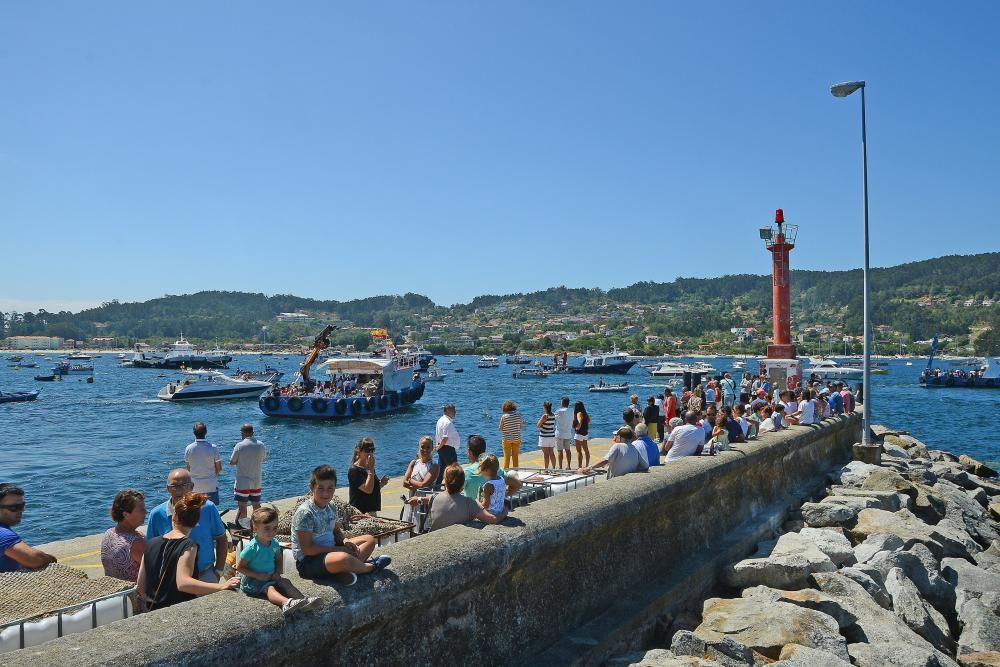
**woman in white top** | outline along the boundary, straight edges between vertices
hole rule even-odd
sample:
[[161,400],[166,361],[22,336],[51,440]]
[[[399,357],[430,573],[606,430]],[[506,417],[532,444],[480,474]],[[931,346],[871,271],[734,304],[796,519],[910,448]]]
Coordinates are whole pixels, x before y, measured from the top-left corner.
[[[403,478],[403,487],[408,490],[408,498],[414,497],[419,489],[431,490],[438,474],[438,465],[432,461],[433,449],[433,439],[429,436],[423,436],[419,441],[418,458],[410,462]],[[416,523],[415,506],[405,505],[402,520]]]

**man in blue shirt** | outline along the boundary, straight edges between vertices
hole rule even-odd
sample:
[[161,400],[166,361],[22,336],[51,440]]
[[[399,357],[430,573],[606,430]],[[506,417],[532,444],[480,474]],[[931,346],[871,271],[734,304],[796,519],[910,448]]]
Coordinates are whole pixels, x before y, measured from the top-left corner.
[[836,415],[841,415],[843,412],[843,400],[840,391],[832,390],[828,399],[828,403],[831,409],[831,414]]
[[648,427],[645,423],[641,423],[636,426],[635,432],[637,437],[633,444],[644,447],[647,461],[649,467],[660,465],[659,455],[660,456],[659,449],[654,441],[648,434]]
[[[200,519],[188,537],[198,545],[196,564],[196,578],[211,583],[217,583],[225,565],[228,548],[225,529],[217,508],[211,501],[207,501],[201,509]],[[172,530],[173,503],[193,491],[194,485],[189,471],[179,468],[170,472],[167,479],[167,489],[171,498],[150,511],[146,533],[147,541],[153,537],[164,535]]]
[[23,489],[13,484],[3,482],[0,486],[0,572],[11,572],[23,569],[39,569],[57,561],[56,557],[29,546],[11,528],[21,522],[25,506]]

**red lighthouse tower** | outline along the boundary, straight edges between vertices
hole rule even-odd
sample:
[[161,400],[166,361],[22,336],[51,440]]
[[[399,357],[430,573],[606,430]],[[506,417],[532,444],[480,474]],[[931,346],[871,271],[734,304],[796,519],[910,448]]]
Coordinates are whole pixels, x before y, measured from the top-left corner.
[[790,327],[790,252],[795,246],[798,226],[785,223],[782,209],[776,209],[775,226],[761,227],[760,235],[772,257],[773,335],[773,344],[768,345],[766,358],[761,361],[761,371],[767,373],[772,388],[777,389],[789,388],[793,389],[799,384],[802,370],[801,362],[796,358],[796,349],[791,340]]

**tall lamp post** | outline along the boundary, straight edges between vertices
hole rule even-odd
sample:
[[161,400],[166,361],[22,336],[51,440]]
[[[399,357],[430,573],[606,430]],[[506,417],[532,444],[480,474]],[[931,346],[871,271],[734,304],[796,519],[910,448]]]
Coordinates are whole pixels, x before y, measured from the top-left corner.
[[846,97],[861,89],[861,129],[863,160],[863,194],[864,222],[863,321],[864,332],[863,341],[863,394],[862,415],[863,421],[862,446],[872,446],[870,417],[871,413],[870,374],[871,363],[870,356],[871,346],[870,295],[869,242],[868,185],[866,134],[865,81],[853,81],[833,85],[830,90],[834,97]]

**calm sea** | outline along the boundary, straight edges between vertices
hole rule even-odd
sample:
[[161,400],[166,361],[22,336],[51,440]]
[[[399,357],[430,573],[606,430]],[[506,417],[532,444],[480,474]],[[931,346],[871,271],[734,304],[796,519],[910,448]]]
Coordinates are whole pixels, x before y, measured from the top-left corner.
[[[183,450],[192,439],[191,427],[198,420],[209,425],[208,438],[220,447],[225,463],[220,484],[224,507],[230,507],[233,470],[227,463],[243,422],[250,422],[269,450],[264,472],[265,498],[280,498],[305,493],[310,468],[323,462],[345,471],[357,439],[368,434],[376,440],[378,474],[400,475],[415,454],[420,435],[431,434],[444,402],[457,404],[457,427],[463,439],[474,432],[485,436],[492,452],[500,449],[497,427],[503,400],[514,399],[529,425],[537,420],[545,399],[557,405],[561,395],[584,401],[593,418],[592,435],[608,438],[628,400],[624,394],[591,394],[586,389],[596,376],[558,375],[543,379],[512,379],[513,366],[502,364],[496,369],[477,369],[475,356],[447,357],[438,360],[447,377],[443,383],[428,383],[424,398],[402,414],[337,423],[274,419],[263,416],[253,399],[175,404],[157,400],[157,391],[179,374],[147,369],[118,368],[112,354],[95,358],[95,383],[85,384],[83,376],[70,375],[61,383],[35,383],[33,375],[47,371],[53,362],[39,359],[39,369],[14,369],[4,361],[0,367],[0,388],[7,391],[41,388],[40,398],[32,403],[0,404],[0,426],[5,439],[0,448],[0,481],[14,481],[26,489],[28,508],[18,532],[32,545],[99,532],[112,525],[108,512],[114,493],[128,487],[145,492],[149,509],[166,498],[165,477],[170,469],[183,465]],[[923,361],[891,360],[889,375],[873,375],[873,421],[911,432],[930,447],[970,454],[996,467],[1000,462],[1000,448],[995,429],[1000,390],[924,389],[916,383]],[[265,361],[285,371],[289,379],[300,360],[293,358],[239,356],[231,366],[247,369],[263,368]],[[642,398],[665,386],[636,366],[626,378]],[[534,428],[526,428],[525,450],[537,447]],[[728,370],[733,358],[710,359],[718,370]],[[604,379],[619,382],[619,376]]]

